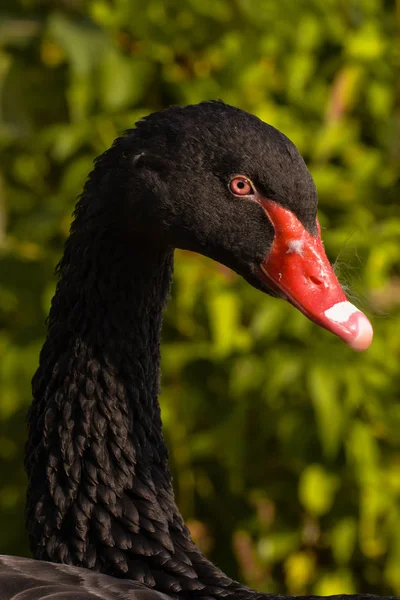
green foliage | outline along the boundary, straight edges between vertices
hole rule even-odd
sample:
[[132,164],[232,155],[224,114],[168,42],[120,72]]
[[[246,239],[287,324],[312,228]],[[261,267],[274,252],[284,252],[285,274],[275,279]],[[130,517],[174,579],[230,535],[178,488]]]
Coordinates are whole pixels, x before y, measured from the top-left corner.
[[2,0],[0,11],[0,248],[0,473],[0,552],[27,554],[23,512],[25,482],[22,464],[25,414],[30,400],[30,384],[45,331],[44,324],[55,282],[53,272],[69,227],[71,211],[95,156],[141,116],[170,104],[219,98],[253,112],[285,132],[299,146],[315,178],[320,193],[320,216],[326,247],[349,293],[371,316],[377,333],[371,349],[359,356],[284,303],[262,295],[224,268],[189,253],[177,252],[173,295],[164,320],[162,406],[179,504],[199,544],[229,573],[266,592],[325,593],[363,591],[400,594],[400,413],[399,394],[400,322],[400,214],[398,200],[400,189],[399,2],[379,0],[176,0]]

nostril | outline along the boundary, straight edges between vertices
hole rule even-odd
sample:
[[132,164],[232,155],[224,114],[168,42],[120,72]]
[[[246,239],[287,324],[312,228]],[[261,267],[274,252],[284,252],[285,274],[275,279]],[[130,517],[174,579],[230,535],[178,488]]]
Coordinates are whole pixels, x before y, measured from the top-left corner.
[[309,276],[310,281],[316,285],[321,285],[323,283],[320,279],[316,277],[311,275],[312,276]]

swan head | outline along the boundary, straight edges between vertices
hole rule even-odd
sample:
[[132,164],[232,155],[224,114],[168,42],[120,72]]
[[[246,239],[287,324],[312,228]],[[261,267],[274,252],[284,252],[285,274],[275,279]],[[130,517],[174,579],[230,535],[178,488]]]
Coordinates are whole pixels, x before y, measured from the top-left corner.
[[255,287],[271,295],[284,298],[315,322],[338,336],[355,350],[364,350],[371,344],[373,329],[364,314],[348,302],[325,254],[317,217],[317,192],[312,178],[300,154],[292,142],[276,129],[250,114],[219,101],[184,107],[173,107],[146,117],[117,141],[109,153],[119,163],[114,167],[128,176],[121,179],[130,191],[125,197],[124,221],[139,234],[151,238],[152,242],[194,251],[210,257],[236,271]]

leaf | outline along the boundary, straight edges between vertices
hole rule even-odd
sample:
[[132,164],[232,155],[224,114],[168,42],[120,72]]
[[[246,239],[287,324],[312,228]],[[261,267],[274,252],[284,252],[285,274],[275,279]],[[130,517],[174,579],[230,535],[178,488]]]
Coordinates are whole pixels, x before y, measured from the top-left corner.
[[311,368],[308,379],[308,386],[315,412],[317,422],[318,434],[324,455],[330,459],[334,458],[339,450],[342,430],[342,410],[338,400],[338,384],[337,379],[338,373],[334,370],[328,370],[325,366],[317,365]]
[[295,594],[301,593],[306,590],[308,585],[315,576],[315,556],[310,553],[302,552],[298,552],[290,555],[285,562],[286,581],[289,592]]
[[357,591],[354,585],[353,577],[350,571],[346,569],[342,569],[340,570],[321,575],[317,584],[315,587],[315,594],[323,596],[349,594],[353,594]]
[[308,512],[316,516],[321,516],[329,512],[333,504],[334,498],[338,485],[337,478],[327,473],[320,465],[314,464],[306,468],[301,475],[299,486],[299,499]]
[[127,57],[114,50],[110,50],[105,55],[102,65],[100,87],[100,95],[101,101],[105,109],[109,111],[113,111],[120,110],[138,102],[143,98],[154,74],[154,69],[151,63],[145,59],[137,58],[131,56]]
[[230,354],[237,344],[237,338],[240,333],[240,311],[238,299],[232,292],[223,292],[213,295],[209,302],[209,310],[213,344],[213,349],[216,356],[221,357]]
[[333,554],[338,565],[345,565],[349,563],[356,546],[357,530],[357,524],[355,518],[346,518],[339,521],[332,530],[331,535],[331,541]]

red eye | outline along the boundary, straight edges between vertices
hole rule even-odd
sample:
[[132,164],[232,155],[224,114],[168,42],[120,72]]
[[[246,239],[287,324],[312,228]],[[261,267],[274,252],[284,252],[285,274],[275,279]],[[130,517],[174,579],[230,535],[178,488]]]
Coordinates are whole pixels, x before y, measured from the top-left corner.
[[246,177],[242,176],[235,176],[230,182],[229,186],[230,190],[234,195],[241,196],[245,196],[250,195],[254,193],[253,187],[250,181]]

